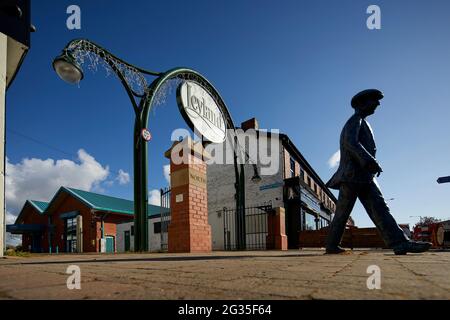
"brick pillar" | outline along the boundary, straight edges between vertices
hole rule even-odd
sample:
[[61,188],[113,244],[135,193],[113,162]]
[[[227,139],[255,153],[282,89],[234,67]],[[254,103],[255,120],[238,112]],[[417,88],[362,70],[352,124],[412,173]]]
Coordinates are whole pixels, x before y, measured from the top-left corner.
[[285,209],[282,207],[275,208],[273,213],[269,213],[268,218],[268,226],[267,245],[267,249],[283,250],[287,250],[288,248],[287,238],[285,228]]
[[170,197],[171,219],[168,229],[168,252],[210,252],[212,248],[211,231],[211,227],[208,223],[207,196],[206,171],[207,170],[205,161],[209,157],[200,143],[195,143],[189,137],[180,142],[175,142],[169,150],[165,152],[165,156],[170,159],[171,199]]

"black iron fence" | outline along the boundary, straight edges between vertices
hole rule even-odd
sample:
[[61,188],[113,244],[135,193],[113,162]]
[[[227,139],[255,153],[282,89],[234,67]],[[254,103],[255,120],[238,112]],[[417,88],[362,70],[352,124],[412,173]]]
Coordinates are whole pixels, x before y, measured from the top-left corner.
[[160,189],[161,209],[160,208],[161,222],[161,228],[160,232],[161,240],[161,251],[167,251],[168,249],[168,228],[170,221],[171,214],[170,207],[170,194],[171,190],[170,187],[168,187]]
[[269,234],[273,234],[274,225],[269,223],[269,216],[275,213],[271,203],[258,206],[248,207],[243,210],[229,209],[225,208],[219,212],[223,215],[224,235],[224,250],[264,250],[274,248],[273,237],[268,237]]

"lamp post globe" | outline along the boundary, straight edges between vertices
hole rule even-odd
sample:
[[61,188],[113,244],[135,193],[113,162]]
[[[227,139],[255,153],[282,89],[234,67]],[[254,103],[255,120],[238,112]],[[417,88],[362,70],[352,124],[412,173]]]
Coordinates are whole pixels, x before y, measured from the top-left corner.
[[64,54],[55,58],[53,62],[53,67],[55,71],[61,79],[68,83],[73,84],[79,83],[83,78],[83,72],[81,67],[76,62],[74,58],[66,54]]

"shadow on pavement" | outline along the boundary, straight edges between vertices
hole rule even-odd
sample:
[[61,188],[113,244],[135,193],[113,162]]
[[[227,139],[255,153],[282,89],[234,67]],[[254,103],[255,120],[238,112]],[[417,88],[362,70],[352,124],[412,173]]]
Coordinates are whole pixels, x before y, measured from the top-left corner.
[[159,262],[166,261],[170,262],[179,261],[187,261],[210,260],[242,259],[261,258],[281,258],[300,257],[304,257],[323,256],[323,253],[319,253],[315,254],[300,254],[278,255],[246,255],[224,256],[184,256],[178,257],[174,256],[168,257],[159,257],[151,258],[153,257],[134,258],[100,259],[83,259],[75,260],[47,261],[42,261],[24,262],[12,263],[8,265],[35,265],[58,264],[68,264],[91,263],[98,263],[121,262],[142,262],[146,261],[153,262],[151,261]]

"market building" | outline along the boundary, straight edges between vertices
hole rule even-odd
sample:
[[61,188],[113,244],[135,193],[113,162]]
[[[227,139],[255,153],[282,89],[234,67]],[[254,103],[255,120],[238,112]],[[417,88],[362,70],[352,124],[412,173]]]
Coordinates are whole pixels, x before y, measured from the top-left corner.
[[[27,200],[24,205],[14,224],[7,226],[7,231],[16,234],[22,234],[22,249],[34,252],[105,252],[110,253],[117,252],[118,240],[117,225],[124,223],[130,223],[134,216],[133,201],[66,187],[61,187],[50,202]],[[161,215],[161,207],[148,204],[149,218]],[[126,239],[120,234],[121,241],[130,243],[131,239]]]

